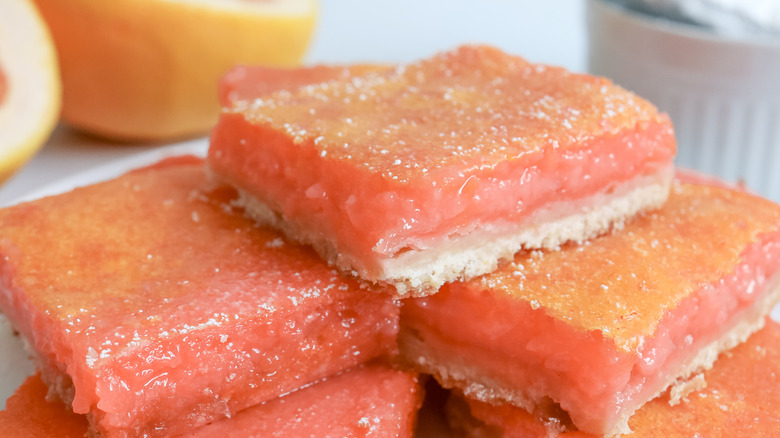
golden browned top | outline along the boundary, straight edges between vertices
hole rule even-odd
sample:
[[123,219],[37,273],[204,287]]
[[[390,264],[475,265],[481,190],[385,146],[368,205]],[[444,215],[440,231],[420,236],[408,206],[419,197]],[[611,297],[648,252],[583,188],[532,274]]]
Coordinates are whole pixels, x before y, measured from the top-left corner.
[[507,159],[516,159],[535,154],[541,159],[543,150],[560,149],[556,154],[580,146],[583,141],[653,122],[669,124],[649,103],[603,78],[569,72],[564,69],[531,63],[489,47],[466,46],[422,61],[383,72],[302,87],[294,92],[286,91],[252,101],[239,101],[231,111],[242,112],[248,120],[262,127],[285,133],[297,147],[313,147],[326,159],[343,160],[365,170],[399,182],[407,182],[432,170],[453,166],[462,172],[493,166]]
[[652,334],[666,312],[676,308],[680,302],[702,288],[734,273],[747,246],[759,240],[762,234],[777,230],[780,225],[780,206],[742,192],[720,187],[676,183],[666,205],[658,211],[641,216],[630,223],[624,229],[580,245],[570,245],[557,252],[536,252],[518,254],[513,262],[504,266],[494,273],[470,282],[471,287],[492,289],[530,303],[533,308],[542,308],[550,315],[586,331],[596,330],[613,339],[617,346],[626,350],[635,350],[642,337]]

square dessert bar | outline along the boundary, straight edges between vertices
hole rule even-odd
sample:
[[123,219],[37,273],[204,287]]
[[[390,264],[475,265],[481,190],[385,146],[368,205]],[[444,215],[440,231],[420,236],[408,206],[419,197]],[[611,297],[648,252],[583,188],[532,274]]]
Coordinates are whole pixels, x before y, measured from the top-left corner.
[[[184,436],[195,438],[256,437],[330,437],[337,438],[353,436],[412,438],[417,411],[421,405],[423,393],[418,376],[376,364],[353,368],[277,398],[241,411],[229,418],[187,432]],[[8,401],[6,409],[0,412],[0,431],[20,430],[35,438],[84,438],[88,432],[88,423],[85,416],[73,413],[61,400],[46,401],[47,388],[38,374],[28,378]]]
[[683,390],[689,377],[711,366],[718,354],[738,344],[763,325],[765,316],[780,297],[780,206],[733,188],[677,182],[666,204],[659,210],[636,218],[622,229],[579,245],[568,244],[559,251],[524,251],[493,273],[467,282],[446,284],[436,296],[408,300],[402,305],[399,344],[404,359],[426,373],[434,374],[444,386],[458,388],[474,399],[512,404],[536,413],[556,404],[566,411],[578,429],[598,435],[610,436],[628,432],[628,419],[636,410],[671,386]]
[[[743,344],[718,359],[713,368],[702,375],[706,388],[690,394],[678,403],[672,404],[672,397],[668,392],[646,404],[630,420],[631,438],[674,437],[774,437],[780,429],[780,323],[769,321],[766,327],[751,337]],[[483,438],[498,437],[546,438],[561,432],[560,438],[595,438],[591,435],[567,428],[565,419],[549,418],[537,418],[523,410],[509,405],[493,405],[471,399],[453,398],[449,404],[449,412],[456,427],[470,436]]]
[[570,240],[581,241],[602,232],[647,208],[660,206],[667,198],[676,146],[670,121],[646,101],[604,79],[531,63],[492,48],[469,46],[385,71],[309,85],[252,100],[242,100],[225,109],[211,136],[208,163],[215,177],[238,188],[248,212],[260,222],[281,229],[292,239],[312,245],[330,263],[369,282],[393,284],[401,296],[432,294],[444,283],[493,271],[500,259],[508,259],[521,248],[552,248]]
[[200,426],[375,357],[395,353],[399,311],[389,294],[367,293],[354,281],[342,279],[309,249],[290,244],[274,232],[261,228],[232,207],[235,190],[211,186],[206,179],[202,161],[192,164],[177,160],[124,175],[118,179],[55,196],[0,210],[0,307],[36,353],[45,380],[77,413],[88,414],[91,428],[102,436],[170,436]]

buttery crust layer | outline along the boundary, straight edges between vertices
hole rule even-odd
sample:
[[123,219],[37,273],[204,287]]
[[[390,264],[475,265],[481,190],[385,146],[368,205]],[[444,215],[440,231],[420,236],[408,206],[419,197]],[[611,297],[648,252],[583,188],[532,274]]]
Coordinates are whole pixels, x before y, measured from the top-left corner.
[[582,242],[614,228],[619,228],[634,215],[661,206],[668,197],[674,170],[670,165],[653,174],[640,176],[611,189],[576,201],[551,203],[532,214],[523,222],[484,224],[466,234],[445,236],[435,241],[428,242],[425,249],[409,249],[389,257],[378,255],[370,265],[356,256],[340,252],[332,242],[324,239],[298,225],[295,221],[283,217],[243,189],[237,202],[246,209],[248,215],[258,222],[279,229],[292,239],[312,246],[331,265],[371,283],[389,285],[395,288],[400,297],[432,295],[445,283],[466,280],[495,270],[501,260],[507,260],[522,248],[533,249],[539,248],[554,249],[569,241]]

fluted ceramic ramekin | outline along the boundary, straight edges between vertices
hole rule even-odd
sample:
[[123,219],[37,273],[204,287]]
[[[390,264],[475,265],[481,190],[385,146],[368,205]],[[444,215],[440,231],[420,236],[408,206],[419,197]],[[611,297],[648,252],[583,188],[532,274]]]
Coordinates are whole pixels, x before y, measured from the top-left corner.
[[689,25],[677,23],[626,10],[619,5],[607,0],[588,0],[589,69],[592,73],[606,77],[648,99],[670,115],[674,123],[679,145],[677,164],[710,173],[735,182],[744,182],[749,189],[780,203],[780,40],[726,37]]

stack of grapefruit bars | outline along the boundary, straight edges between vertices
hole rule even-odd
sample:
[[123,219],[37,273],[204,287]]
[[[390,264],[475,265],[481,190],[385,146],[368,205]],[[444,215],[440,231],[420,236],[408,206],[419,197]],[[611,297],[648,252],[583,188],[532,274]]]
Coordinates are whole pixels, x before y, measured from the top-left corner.
[[46,436],[412,436],[427,374],[450,391],[446,409],[452,432],[469,436],[753,436],[780,430],[780,326],[765,319],[780,295],[780,207],[711,178],[673,171],[676,145],[670,121],[649,103],[603,79],[531,63],[489,47],[467,46],[404,66],[315,67],[291,71],[247,67],[233,69],[219,86],[225,110],[212,135],[208,156],[172,158],[99,184],[0,211],[0,306],[33,351],[40,370],[8,402],[0,424]]

